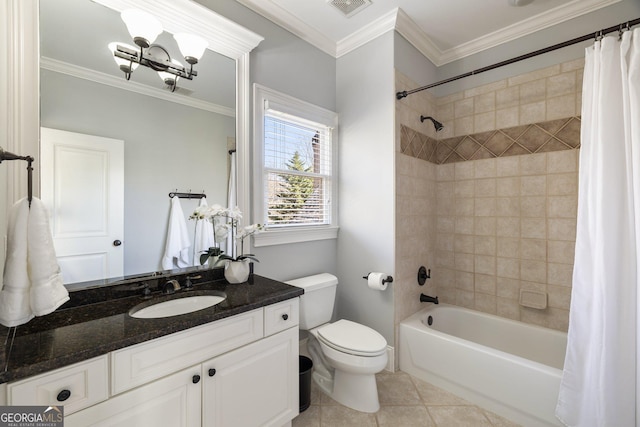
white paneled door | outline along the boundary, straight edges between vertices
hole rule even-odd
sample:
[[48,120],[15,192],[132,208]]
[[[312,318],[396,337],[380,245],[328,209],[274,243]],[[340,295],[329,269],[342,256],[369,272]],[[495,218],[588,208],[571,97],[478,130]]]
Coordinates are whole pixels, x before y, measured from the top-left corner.
[[41,127],[41,198],[49,210],[54,245],[65,284],[114,277],[123,275],[123,252],[124,168],[124,141]]

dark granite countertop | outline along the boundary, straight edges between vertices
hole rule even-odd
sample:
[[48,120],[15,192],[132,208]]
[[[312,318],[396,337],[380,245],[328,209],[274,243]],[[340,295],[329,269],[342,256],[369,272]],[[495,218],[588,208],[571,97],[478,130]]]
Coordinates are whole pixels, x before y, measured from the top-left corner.
[[[122,348],[279,302],[299,296],[304,290],[283,283],[253,274],[246,283],[232,285],[220,278],[196,284],[190,289],[182,289],[171,295],[163,295],[156,291],[145,298],[142,294],[142,282],[132,282],[81,292],[70,292],[71,300],[49,315],[35,318],[27,324],[12,328],[0,327],[1,340],[4,344],[4,351],[0,353],[0,361],[5,366],[0,375],[0,383],[13,381],[85,360]],[[225,293],[227,297],[222,303],[199,311],[167,318],[151,319],[137,319],[128,315],[129,310],[140,303],[146,304],[203,293],[212,290]],[[155,281],[150,287],[155,290]],[[167,276],[165,280],[176,278]]]

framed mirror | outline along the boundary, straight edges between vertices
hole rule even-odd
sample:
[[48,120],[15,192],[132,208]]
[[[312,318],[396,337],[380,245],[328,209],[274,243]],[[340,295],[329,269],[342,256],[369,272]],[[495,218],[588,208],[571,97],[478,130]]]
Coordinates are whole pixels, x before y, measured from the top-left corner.
[[[241,210],[249,212],[248,126],[249,78],[248,71],[249,53],[263,38],[191,1],[161,0],[62,0],[11,0],[5,5],[7,24],[22,41],[35,48],[18,51],[10,41],[1,52],[7,59],[7,68],[18,70],[21,74],[9,73],[9,81],[21,89],[23,97],[16,99],[1,91],[0,101],[14,109],[3,118],[16,125],[1,143],[10,151],[36,153],[36,183],[40,176],[40,126],[67,129],[80,134],[91,134],[125,141],[125,175],[124,179],[125,223],[130,223],[130,236],[125,225],[125,275],[138,275],[158,270],[158,254],[163,253],[169,207],[168,193],[176,190],[208,193],[208,203],[226,204],[228,137],[235,138],[237,162],[237,201]],[[108,52],[95,25],[93,35],[85,37],[71,31],[72,19],[64,25],[63,3],[69,7],[86,8],[80,16],[88,18],[78,26],[92,30],[91,19],[102,20],[96,14],[103,11],[116,17],[114,25],[101,21],[101,27],[114,28],[113,41],[128,42],[128,34],[116,33],[123,28],[118,16],[123,9],[134,8],[151,13],[163,24],[166,38],[157,42],[164,44],[172,42],[171,33],[186,32],[196,34],[208,41],[209,47],[196,69],[202,86],[190,86],[191,81],[179,82],[175,93],[162,89],[162,81],[149,69],[136,71],[129,82],[118,74],[115,62],[107,54],[100,70],[91,65],[92,55],[101,51]],[[26,194],[24,171],[18,165],[8,170],[6,198],[8,206]],[[134,82],[135,88],[144,84],[145,74],[152,75],[155,87],[148,94],[112,87],[116,94],[107,94],[105,86]],[[183,209],[187,215],[195,206],[195,201],[184,202]],[[72,38],[58,42],[57,33],[65,33]],[[193,146],[197,141],[206,141],[205,148]],[[123,105],[134,103],[136,107],[125,111]],[[145,252],[151,255],[146,261],[138,256]],[[108,104],[115,108],[113,113],[103,109]],[[46,13],[38,25],[39,10]],[[208,157],[208,163],[197,163],[201,157]],[[89,74],[83,77],[70,75],[76,72]],[[212,150],[212,140],[216,140],[216,155]],[[38,185],[33,194],[39,195],[42,187]],[[104,82],[94,82],[93,78],[106,78]],[[81,98],[90,105],[82,109]],[[219,171],[198,171],[212,167]],[[47,38],[40,47],[41,34]],[[141,233],[145,222],[151,226]],[[97,118],[86,111],[97,111]],[[57,16],[48,7],[56,8]],[[175,44],[172,48],[180,56]],[[210,65],[214,71],[205,71]],[[159,219],[154,226],[152,218]],[[215,158],[220,153],[224,159]]]

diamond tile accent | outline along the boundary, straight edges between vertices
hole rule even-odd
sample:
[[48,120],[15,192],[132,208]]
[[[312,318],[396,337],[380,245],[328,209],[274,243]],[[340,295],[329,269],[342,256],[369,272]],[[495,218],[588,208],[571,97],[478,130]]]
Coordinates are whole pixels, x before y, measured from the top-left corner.
[[551,137],[549,134],[536,125],[531,125],[517,140],[517,142],[531,153],[535,153],[537,149],[544,145]]
[[466,159],[471,159],[475,153],[481,146],[469,136],[466,136],[460,144],[456,147],[455,152],[463,158]]
[[550,121],[539,123],[537,125],[548,132],[553,135],[563,128],[571,119],[570,117],[566,119],[552,120]]
[[445,163],[445,161],[453,151],[450,147],[443,143],[437,144],[435,152],[435,164],[441,164]]
[[501,129],[501,131],[514,140],[521,136],[530,126],[531,125],[523,125],[525,126],[520,126],[512,127],[504,129]]
[[579,117],[573,117],[567,122],[565,126],[558,131],[554,136],[565,143],[569,146],[573,148],[579,148],[580,142],[581,121]]
[[439,140],[430,137],[401,124],[401,138],[400,145],[402,153],[414,157],[437,164],[451,163],[464,161],[536,153],[575,149],[580,147],[580,130],[581,122],[580,117],[570,117],[568,118],[508,128]]
[[485,143],[484,146],[486,148],[496,157],[500,157],[504,151],[506,151],[515,141],[501,131],[497,131],[492,137],[492,138]]

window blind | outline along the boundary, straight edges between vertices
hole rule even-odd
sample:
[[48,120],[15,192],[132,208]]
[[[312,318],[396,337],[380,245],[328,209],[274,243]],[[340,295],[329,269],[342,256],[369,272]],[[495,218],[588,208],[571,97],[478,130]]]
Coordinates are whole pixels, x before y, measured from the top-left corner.
[[325,125],[308,121],[291,115],[268,110],[264,117],[264,192],[266,209],[264,223],[267,228],[294,226],[325,225],[331,224],[331,187],[332,160],[331,128]]

